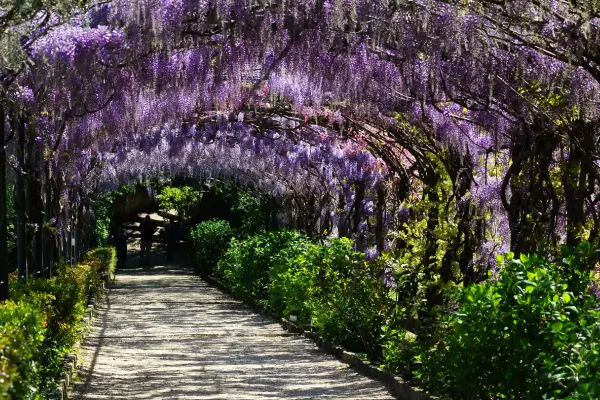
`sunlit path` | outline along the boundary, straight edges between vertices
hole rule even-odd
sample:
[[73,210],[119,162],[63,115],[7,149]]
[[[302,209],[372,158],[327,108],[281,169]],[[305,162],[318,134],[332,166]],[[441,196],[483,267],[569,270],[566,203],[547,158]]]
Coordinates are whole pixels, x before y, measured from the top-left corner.
[[310,398],[359,399],[393,399],[381,384],[361,375],[332,357],[319,352],[312,342],[289,334],[276,323],[258,314],[197,278],[188,266],[172,264],[155,266],[150,268],[132,268],[119,272],[115,283],[94,322],[95,330],[89,336],[83,347],[84,366],[81,375],[81,381],[75,385],[73,397],[77,399],[302,399]]

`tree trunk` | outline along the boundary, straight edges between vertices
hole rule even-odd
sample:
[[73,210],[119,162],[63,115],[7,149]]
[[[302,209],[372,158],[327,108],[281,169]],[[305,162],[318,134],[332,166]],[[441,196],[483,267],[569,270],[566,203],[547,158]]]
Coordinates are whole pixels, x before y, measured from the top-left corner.
[[384,231],[384,216],[386,203],[385,202],[385,191],[383,185],[379,185],[379,187],[377,190],[376,219],[375,236],[377,251],[381,254],[384,250],[384,244],[385,240]]
[[3,105],[3,101],[0,100],[0,301],[8,299],[9,292],[8,281],[9,268],[8,261],[8,230],[7,212],[6,208],[7,204],[6,164],[5,137],[5,114]]
[[16,194],[17,236],[17,264],[19,280],[27,280],[27,267],[26,228],[26,193],[24,172],[25,160],[25,122],[23,116],[17,116],[16,121],[18,133],[18,138],[17,161],[18,165],[17,172]]
[[365,185],[363,181],[356,183],[355,194],[354,206],[353,217],[353,225],[352,230],[356,234],[361,221],[363,213],[362,212],[363,201],[365,197]]
[[35,180],[33,187],[36,188],[36,194],[33,198],[34,203],[35,201],[36,221],[38,226],[35,235],[35,268],[36,276],[40,276],[44,275],[44,248],[45,236],[44,231],[45,227],[44,198],[43,200],[44,190],[42,183],[42,174],[38,164],[37,164],[39,153],[36,153]]

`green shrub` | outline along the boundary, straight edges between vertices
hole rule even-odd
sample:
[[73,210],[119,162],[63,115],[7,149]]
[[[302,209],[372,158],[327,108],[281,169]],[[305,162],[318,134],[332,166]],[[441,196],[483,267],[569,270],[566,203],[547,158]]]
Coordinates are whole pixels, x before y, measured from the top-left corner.
[[10,281],[11,301],[0,305],[0,398],[17,399],[29,399],[48,398],[54,391],[61,374],[64,357],[68,354],[79,337],[87,302],[90,297],[101,293],[101,274],[114,268],[114,249],[102,249],[91,253],[87,258],[88,265],[78,265],[71,267],[64,265],[58,268],[54,277],[50,279],[30,279],[26,282]]
[[261,207],[261,199],[246,191],[237,189],[236,194],[235,201],[231,209],[233,219],[236,224],[236,231],[242,236],[246,236],[255,234],[260,231],[264,224],[264,213]]
[[288,246],[290,242],[296,240],[300,237],[297,233],[289,231],[281,231],[258,234],[241,240],[232,239],[227,251],[219,261],[216,270],[218,276],[238,295],[248,300],[255,302],[263,300],[267,298],[269,282],[269,271],[274,260],[282,249]]
[[239,296],[262,304],[286,316],[296,315],[300,323],[314,325],[326,339],[335,341],[353,350],[367,353],[370,357],[381,358],[380,338],[381,328],[393,310],[394,304],[389,295],[390,288],[383,284],[384,265],[364,262],[364,254],[353,250],[351,241],[347,239],[334,239],[325,244],[316,244],[298,232],[282,231],[275,233],[264,233],[250,237],[245,240],[232,240],[230,247],[219,262],[217,270],[219,277]]
[[72,268],[64,266],[59,269],[54,277],[50,279],[31,279],[24,283],[16,283],[11,289],[11,298],[21,304],[30,304],[34,306],[47,322],[47,328],[43,344],[43,348],[37,361],[39,365],[39,373],[42,379],[41,393],[52,388],[56,377],[61,373],[63,360],[79,337],[79,333],[90,289],[90,283],[92,272],[90,267],[77,265]]
[[156,197],[159,202],[160,209],[167,211],[172,210],[176,210],[179,216],[184,220],[189,220],[189,213],[190,209],[197,205],[201,197],[201,192],[197,189],[189,186],[175,187],[165,186]]
[[[41,383],[41,377],[38,371],[40,364],[34,361],[41,357],[42,345],[46,331],[45,324],[45,315],[39,312],[38,308],[31,304],[24,303],[18,304],[12,301],[8,301],[0,305],[0,398],[13,400],[41,399],[36,389]],[[44,299],[38,302],[43,303]]]
[[513,259],[510,253],[498,279],[464,289],[459,310],[445,320],[445,338],[436,349],[419,355],[423,363],[419,376],[424,383],[454,398],[467,399],[594,399],[600,398],[600,325],[597,299],[587,290],[591,275],[590,268],[581,253],[589,249],[589,245],[582,245],[578,252],[566,256],[563,265],[559,266],[536,256]]
[[228,222],[223,220],[213,220],[204,222],[194,227],[190,233],[194,261],[197,267],[202,273],[209,274],[213,274],[218,261],[227,249],[229,242],[233,236],[233,232]]
[[339,343],[352,351],[367,353],[373,359],[379,358],[381,354],[380,339],[382,327],[392,311],[388,293],[389,289],[383,283],[383,269],[380,264],[365,262],[363,253],[354,251],[350,240],[344,238],[332,240],[325,245],[320,245],[312,263],[318,267],[316,299],[318,305],[313,312],[313,323],[326,338]]
[[117,264],[117,253],[115,247],[102,247],[91,251],[88,255],[86,255],[84,263],[91,266],[93,270],[97,272],[101,275],[105,275],[110,277],[114,276],[115,271]]
[[268,304],[271,308],[286,317],[296,315],[300,323],[306,324],[311,322],[314,306],[313,301],[316,288],[318,270],[313,262],[315,252],[319,249],[309,239],[295,232],[296,239],[290,241],[286,247],[280,250],[279,254],[273,258],[273,263],[269,271]]
[[414,367],[414,358],[418,355],[419,345],[416,334],[406,329],[400,324],[391,323],[382,326],[381,347],[382,345],[382,367],[395,373],[400,373],[410,378]]

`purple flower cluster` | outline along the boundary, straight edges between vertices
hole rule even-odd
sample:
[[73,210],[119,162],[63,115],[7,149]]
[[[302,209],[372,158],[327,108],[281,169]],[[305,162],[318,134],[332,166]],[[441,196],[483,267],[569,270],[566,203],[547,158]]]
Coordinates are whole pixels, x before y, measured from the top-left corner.
[[[477,263],[485,263],[507,247],[510,236],[507,214],[500,200],[502,194],[510,200],[511,192],[501,193],[503,179],[510,165],[512,141],[542,114],[546,120],[561,121],[571,112],[586,121],[597,119],[600,86],[588,71],[551,54],[557,49],[579,49],[589,32],[555,16],[571,12],[567,4],[546,0],[537,3],[513,1],[491,18],[481,17],[479,8],[443,2],[415,1],[414,8],[396,6],[391,14],[389,2],[363,0],[290,2],[284,7],[265,7],[232,0],[116,0],[84,12],[76,12],[70,21],[51,14],[52,30],[27,35],[32,44],[27,48],[28,66],[9,91],[10,100],[33,118],[39,150],[63,185],[60,203],[66,211],[73,200],[66,196],[67,187],[78,187],[83,194],[150,177],[180,175],[204,179],[222,176],[255,183],[261,190],[287,200],[294,198],[298,208],[302,208],[300,197],[314,195],[325,204],[317,208],[321,221],[331,216],[340,224],[357,208],[360,220],[355,227],[364,238],[370,236],[377,208],[381,206],[386,226],[410,221],[410,211],[388,204],[378,204],[377,189],[393,185],[401,170],[417,192],[421,189],[420,166],[446,151],[458,152],[471,162],[459,173],[473,178],[470,192],[458,201],[471,201],[481,216],[485,216],[486,236],[479,245]],[[542,52],[503,33],[505,15],[533,15],[539,23],[518,27],[557,46]],[[563,162],[568,152],[556,152],[556,162]],[[362,199],[356,193],[364,185]],[[500,46],[489,37],[499,37]]]

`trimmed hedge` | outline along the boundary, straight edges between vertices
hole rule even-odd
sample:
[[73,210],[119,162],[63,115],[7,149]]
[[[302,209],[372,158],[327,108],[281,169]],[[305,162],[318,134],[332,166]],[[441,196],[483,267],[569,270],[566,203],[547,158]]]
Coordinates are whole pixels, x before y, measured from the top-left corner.
[[371,262],[365,261],[364,254],[354,251],[350,239],[336,239],[316,242],[297,232],[282,231],[259,234],[240,241],[232,240],[227,251],[219,261],[216,272],[221,281],[237,296],[273,310],[287,317],[294,314],[299,324],[310,324],[325,338],[355,352],[363,353],[373,362],[408,379],[441,398],[472,400],[479,399],[599,399],[600,394],[600,265],[597,260],[600,252],[585,242],[575,249],[566,249],[559,262],[551,262],[543,257],[507,254],[505,259],[499,258],[499,273],[485,282],[464,287],[457,285],[446,288],[453,305],[433,317],[434,323],[417,319],[409,301],[419,301],[422,289],[408,264],[401,264],[391,255],[384,255]]
[[218,261],[225,252],[234,233],[228,222],[223,220],[212,220],[203,222],[197,225],[191,230],[190,235],[192,246],[192,254],[195,265],[199,272],[203,274],[213,274]]
[[50,399],[55,395],[65,356],[71,352],[74,345],[79,338],[87,303],[91,297],[100,295],[104,276],[114,271],[116,260],[115,249],[108,248],[97,250],[89,254],[84,263],[71,268],[65,265],[59,267],[52,279],[31,279],[25,282],[11,281],[11,297],[9,301],[0,304],[0,398],[13,400]]
[[383,275],[385,266],[379,263],[368,263],[364,261],[364,254],[353,250],[352,242],[348,239],[333,239],[324,244],[316,243],[300,233],[291,231],[281,231],[258,234],[241,241],[232,240],[227,251],[218,263],[217,275],[234,293],[242,298],[269,308],[287,317],[295,314],[299,323],[313,325],[327,339],[338,343],[350,350],[367,354],[374,359],[379,359],[382,352],[380,344],[381,328],[395,307],[390,295],[391,288],[384,284]]

